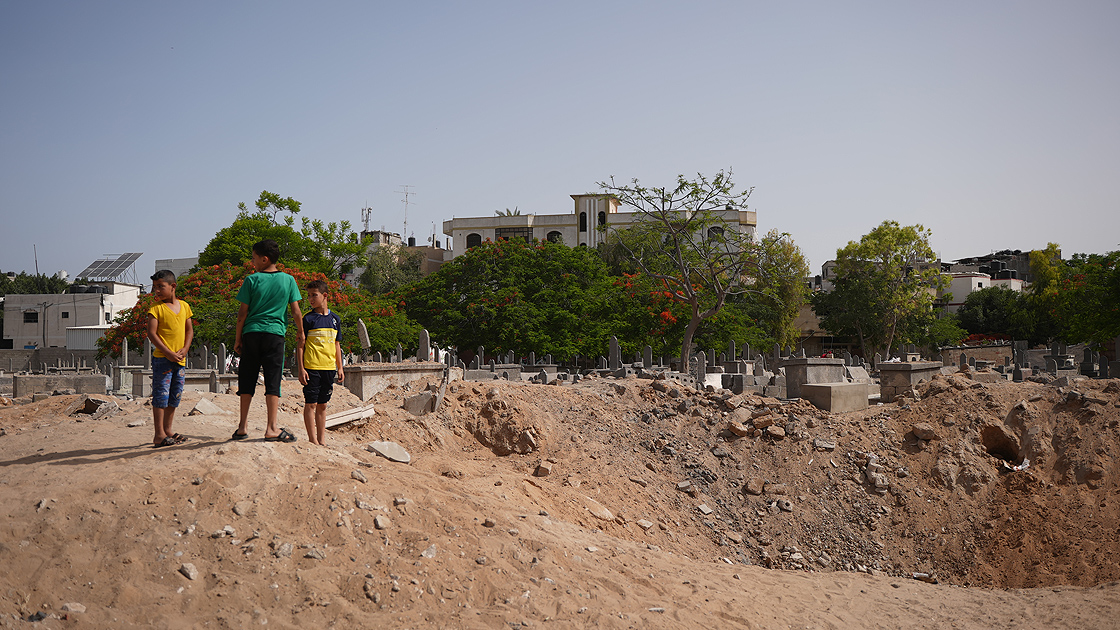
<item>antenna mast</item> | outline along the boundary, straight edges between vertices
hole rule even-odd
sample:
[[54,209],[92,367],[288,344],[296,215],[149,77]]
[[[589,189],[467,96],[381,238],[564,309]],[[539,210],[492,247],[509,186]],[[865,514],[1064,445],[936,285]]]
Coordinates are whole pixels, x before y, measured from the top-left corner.
[[361,209],[361,213],[364,232],[369,232],[369,222],[372,210],[368,205]]
[[410,189],[415,187],[410,185],[401,185],[402,190],[394,191],[399,193],[403,193],[404,197],[402,200],[404,204],[404,228],[403,239],[407,244],[408,232],[408,209],[410,201],[409,200],[410,195],[416,195],[417,193],[411,191]]

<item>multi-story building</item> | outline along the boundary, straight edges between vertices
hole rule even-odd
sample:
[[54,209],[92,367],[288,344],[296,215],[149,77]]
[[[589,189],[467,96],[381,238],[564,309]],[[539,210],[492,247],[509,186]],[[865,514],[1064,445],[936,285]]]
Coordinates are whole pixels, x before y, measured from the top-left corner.
[[[573,212],[564,214],[519,214],[482,217],[454,218],[443,223],[443,233],[450,237],[452,259],[487,240],[493,241],[514,238],[562,243],[572,247],[577,246],[595,247],[607,238],[606,231],[597,229],[603,225],[608,230],[625,228],[643,219],[640,213],[622,210],[618,200],[605,194],[588,194],[570,195],[574,203]],[[739,228],[741,232],[754,235],[757,228],[756,212],[747,210],[723,210],[715,213],[724,221]]]
[[122,311],[133,307],[139,300],[141,285],[112,281],[99,281],[83,285],[72,285],[64,294],[8,294],[4,300],[4,346],[16,349],[58,347],[67,347],[67,329],[97,327],[107,329],[114,318]]

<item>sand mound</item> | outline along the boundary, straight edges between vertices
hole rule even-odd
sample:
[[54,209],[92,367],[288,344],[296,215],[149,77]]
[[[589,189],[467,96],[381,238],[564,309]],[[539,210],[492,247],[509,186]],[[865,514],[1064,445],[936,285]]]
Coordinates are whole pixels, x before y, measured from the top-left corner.
[[[263,442],[263,401],[255,401],[248,440],[230,443],[238,402],[235,396],[189,393],[174,427],[191,438],[182,446],[151,449],[150,407],[120,398],[112,415],[67,414],[81,397],[57,396],[31,405],[0,408],[0,564],[0,627],[22,626],[29,616],[41,616],[43,627],[62,627],[75,619],[93,627],[379,627],[533,627],[559,621],[562,627],[692,627],[716,618],[735,627],[1112,627],[1120,596],[1116,531],[1120,387],[1114,382],[1080,381],[1066,390],[1035,384],[977,384],[955,375],[925,384],[917,399],[840,416],[760,397],[654,389],[646,380],[589,379],[576,386],[453,382],[438,413],[414,417],[400,406],[426,383],[380,393],[375,417],[329,433],[326,449],[306,444],[296,387],[281,402],[281,422],[302,439],[294,444]],[[362,448],[372,440],[392,440],[410,452],[412,465],[394,464]],[[332,402],[331,412],[362,404],[342,389]],[[202,398],[204,413],[186,414]]]

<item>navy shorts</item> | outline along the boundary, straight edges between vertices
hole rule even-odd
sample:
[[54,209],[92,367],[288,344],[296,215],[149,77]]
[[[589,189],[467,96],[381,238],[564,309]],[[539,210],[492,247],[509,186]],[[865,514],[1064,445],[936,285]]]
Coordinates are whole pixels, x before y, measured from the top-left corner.
[[336,375],[336,370],[306,370],[308,375],[308,383],[303,388],[306,404],[326,404],[330,400],[333,390],[333,385]]
[[280,387],[284,365],[285,340],[283,336],[262,332],[250,332],[242,335],[241,358],[239,364],[238,395],[254,395],[259,373],[264,370],[265,395],[280,396]]
[[185,386],[185,367],[162,357],[152,357],[152,395],[151,404],[155,408],[179,407],[182,392]]

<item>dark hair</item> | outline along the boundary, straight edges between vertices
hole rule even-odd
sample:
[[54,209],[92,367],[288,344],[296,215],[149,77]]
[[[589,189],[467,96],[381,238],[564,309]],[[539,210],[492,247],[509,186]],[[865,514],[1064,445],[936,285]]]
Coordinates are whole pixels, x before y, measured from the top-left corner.
[[176,276],[171,270],[161,270],[153,274],[150,278],[153,284],[158,281],[162,281],[168,284],[176,285]]
[[280,251],[279,246],[275,240],[271,239],[263,239],[252,246],[252,251],[260,256],[268,258],[269,262],[274,264],[278,262]]
[[328,286],[326,282],[322,280],[313,280],[308,282],[306,286],[307,291],[315,290],[319,292],[324,294],[327,292]]

